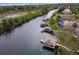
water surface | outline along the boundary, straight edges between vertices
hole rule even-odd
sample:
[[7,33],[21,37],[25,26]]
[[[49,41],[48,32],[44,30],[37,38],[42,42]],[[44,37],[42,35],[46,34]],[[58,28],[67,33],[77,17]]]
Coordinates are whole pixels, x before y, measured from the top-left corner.
[[43,55],[41,54],[46,55],[47,53],[47,55],[51,54],[55,54],[54,53],[48,50],[44,49],[43,48],[41,43],[40,42],[41,38],[41,34],[40,30],[41,32],[40,23],[41,25],[42,21],[45,17],[45,14],[44,16],[41,16],[36,18],[29,22],[24,24],[21,26],[16,28],[9,33],[5,34],[2,34],[0,37],[0,54],[18,54],[33,55],[39,55],[39,54]]

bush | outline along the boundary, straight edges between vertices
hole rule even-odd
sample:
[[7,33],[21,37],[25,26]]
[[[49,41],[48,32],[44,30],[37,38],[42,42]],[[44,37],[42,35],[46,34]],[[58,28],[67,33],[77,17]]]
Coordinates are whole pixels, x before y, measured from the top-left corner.
[[54,30],[58,30],[58,23],[57,25],[58,21],[59,17],[60,19],[60,15],[58,14],[54,14],[51,18],[51,20],[49,22],[50,27]]
[[58,24],[56,23],[53,25],[52,26],[53,30],[58,30]]

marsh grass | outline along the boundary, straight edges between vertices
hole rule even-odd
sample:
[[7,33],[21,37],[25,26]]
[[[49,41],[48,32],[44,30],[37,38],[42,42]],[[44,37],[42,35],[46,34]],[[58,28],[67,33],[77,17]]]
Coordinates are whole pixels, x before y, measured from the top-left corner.
[[7,19],[3,19],[1,23],[0,21],[0,34],[4,33],[5,32],[9,31],[18,26],[20,26],[25,23],[31,20],[36,17],[40,16],[46,13],[47,12],[45,12],[41,10],[37,10],[35,11],[27,12],[29,13],[21,16],[20,16],[12,18]]

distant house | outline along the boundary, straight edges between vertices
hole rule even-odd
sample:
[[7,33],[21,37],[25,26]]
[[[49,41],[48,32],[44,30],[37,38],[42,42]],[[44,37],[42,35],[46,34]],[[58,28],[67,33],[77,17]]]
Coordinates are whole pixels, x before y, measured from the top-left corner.
[[69,9],[63,9],[65,10],[61,13],[66,14],[72,14],[71,10]]

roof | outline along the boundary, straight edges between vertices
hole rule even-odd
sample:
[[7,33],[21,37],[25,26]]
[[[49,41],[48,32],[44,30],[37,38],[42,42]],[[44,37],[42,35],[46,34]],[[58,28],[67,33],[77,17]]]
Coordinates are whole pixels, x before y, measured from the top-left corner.
[[54,45],[54,46],[58,43],[58,39],[54,34],[53,36],[47,33],[43,33],[42,37],[42,41],[47,44],[50,45]]
[[72,13],[70,9],[66,9],[61,13],[67,14],[71,14]]
[[76,21],[64,21],[63,27],[64,26],[68,26],[69,27],[73,26],[74,23],[76,23]]

